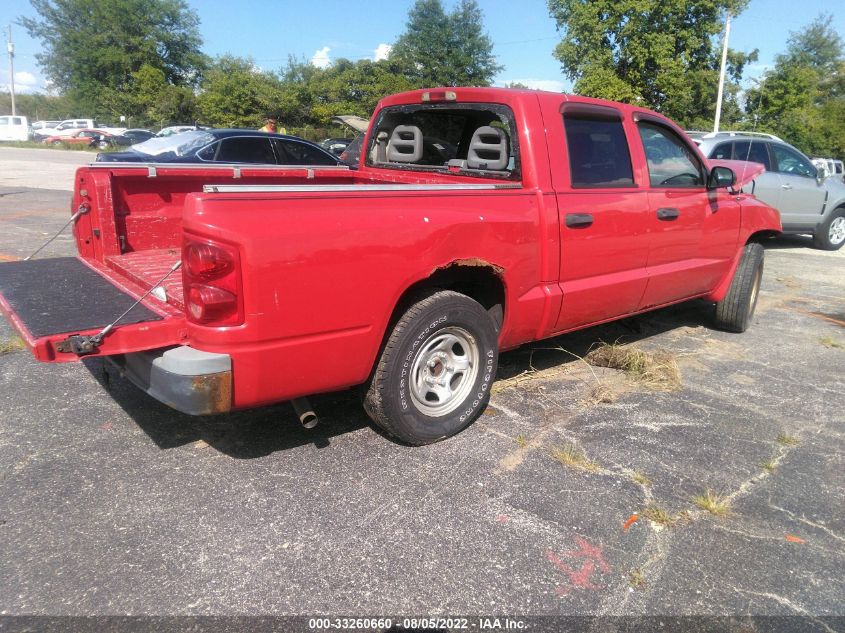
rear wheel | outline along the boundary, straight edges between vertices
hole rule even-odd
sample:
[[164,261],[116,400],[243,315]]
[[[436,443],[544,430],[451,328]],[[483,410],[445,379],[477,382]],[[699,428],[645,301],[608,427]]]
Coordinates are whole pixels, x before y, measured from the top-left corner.
[[724,299],[716,304],[715,323],[718,328],[732,332],[740,333],[746,331],[755,310],[762,278],[764,250],[760,243],[750,243],[745,246],[739,263],[733,277],[727,294]]
[[845,243],[845,207],[839,207],[833,211],[828,219],[819,225],[814,234],[814,246],[820,249],[834,251],[840,249]]
[[410,444],[423,445],[454,435],[473,422],[486,406],[496,371],[498,352],[496,327],[485,309],[475,301],[459,293],[445,290],[435,292],[420,299],[407,309],[396,324],[385,346],[365,395],[364,406],[371,418],[389,433]]

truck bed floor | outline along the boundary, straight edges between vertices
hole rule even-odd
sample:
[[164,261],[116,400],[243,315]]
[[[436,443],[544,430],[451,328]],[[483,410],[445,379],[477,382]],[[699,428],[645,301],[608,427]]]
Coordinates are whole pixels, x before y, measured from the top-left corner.
[[[106,263],[109,267],[125,276],[145,289],[149,289],[161,279],[181,256],[180,250],[172,248],[138,251],[106,257]],[[165,288],[168,303],[179,308],[184,308],[181,272],[176,271],[161,284]]]

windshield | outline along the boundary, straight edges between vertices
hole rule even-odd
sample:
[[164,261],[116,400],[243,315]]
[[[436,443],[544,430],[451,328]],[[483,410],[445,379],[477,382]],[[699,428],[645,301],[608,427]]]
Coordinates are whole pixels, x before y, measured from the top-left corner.
[[187,131],[166,137],[156,137],[133,146],[132,150],[146,155],[157,156],[167,153],[173,153],[178,156],[183,156],[212,142],[216,139],[212,134],[202,131]]

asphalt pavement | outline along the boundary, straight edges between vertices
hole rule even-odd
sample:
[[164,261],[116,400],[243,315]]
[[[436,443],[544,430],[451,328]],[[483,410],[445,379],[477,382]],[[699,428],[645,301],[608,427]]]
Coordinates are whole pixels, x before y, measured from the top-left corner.
[[[843,403],[845,376],[845,253],[822,253],[798,236],[769,242],[757,314],[749,331],[739,336],[710,329],[711,306],[693,302],[503,353],[490,407],[476,423],[454,439],[413,449],[388,439],[370,424],[354,390],[312,398],[322,422],[311,432],[300,427],[288,404],[206,419],[182,416],[143,394],[95,360],[74,364],[40,364],[21,350],[0,355],[0,615],[186,615],[281,614],[412,615],[799,616],[779,630],[840,631],[845,613],[845,447]],[[29,189],[0,179],[0,260],[22,257],[67,219],[69,192]],[[681,370],[679,391],[657,391],[616,370],[595,368],[578,359],[599,341],[619,341],[670,354]],[[726,515],[710,514],[693,500],[709,491],[728,505]],[[73,243],[64,237],[49,248],[46,256],[72,255]],[[0,341],[10,339],[13,330],[1,321]]]

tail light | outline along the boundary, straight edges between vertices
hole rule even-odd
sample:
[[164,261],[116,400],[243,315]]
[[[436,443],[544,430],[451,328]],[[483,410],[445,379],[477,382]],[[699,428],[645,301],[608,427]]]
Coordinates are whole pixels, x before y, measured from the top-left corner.
[[186,238],[183,247],[183,284],[186,308],[189,319],[194,322],[205,325],[225,326],[238,325],[243,322],[243,315],[238,250],[235,247],[215,241]]

